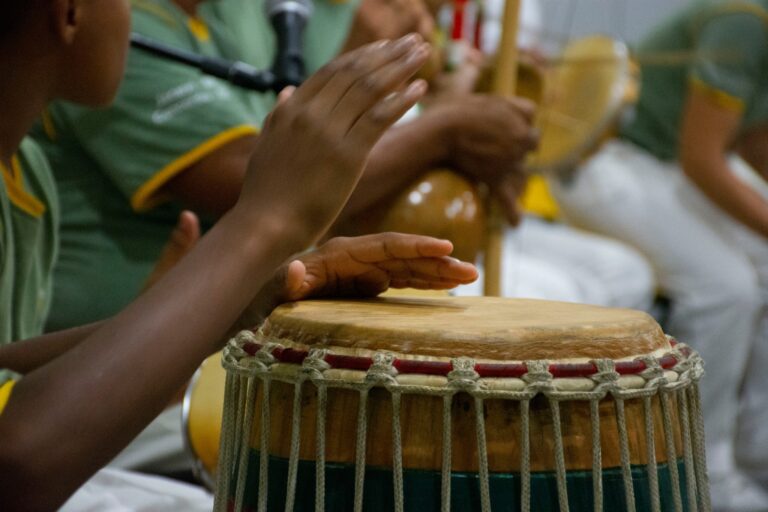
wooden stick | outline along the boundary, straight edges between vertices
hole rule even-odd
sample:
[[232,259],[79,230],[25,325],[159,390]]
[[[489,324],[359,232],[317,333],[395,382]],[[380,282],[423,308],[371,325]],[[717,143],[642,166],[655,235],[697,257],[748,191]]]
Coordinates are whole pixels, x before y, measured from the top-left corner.
[[[517,38],[520,7],[520,0],[506,0],[503,21],[501,42],[498,54],[497,69],[493,85],[494,93],[507,97],[514,96],[517,83]],[[504,228],[506,224],[500,205],[491,196],[488,210],[489,214],[487,238],[484,259],[485,276],[484,281],[484,292],[486,296],[500,296],[502,289],[501,283],[502,277],[503,239]]]

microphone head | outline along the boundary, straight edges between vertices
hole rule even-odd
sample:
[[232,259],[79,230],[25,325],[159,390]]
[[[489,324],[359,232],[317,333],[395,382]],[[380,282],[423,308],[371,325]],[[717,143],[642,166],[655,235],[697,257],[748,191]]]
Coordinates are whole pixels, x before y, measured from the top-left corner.
[[314,9],[312,0],[265,0],[264,8],[267,16],[270,19],[276,15],[282,13],[292,12],[298,15],[305,20],[309,19]]

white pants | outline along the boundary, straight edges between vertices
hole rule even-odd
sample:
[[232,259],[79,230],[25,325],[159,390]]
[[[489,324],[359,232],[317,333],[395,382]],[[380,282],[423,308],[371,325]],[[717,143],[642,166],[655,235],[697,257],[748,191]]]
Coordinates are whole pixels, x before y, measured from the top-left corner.
[[[628,142],[615,141],[608,144],[580,170],[573,182],[568,184],[552,183],[554,192],[567,218],[576,225],[623,240],[639,249],[653,264],[661,289],[672,301],[669,332],[699,351],[707,364],[702,390],[710,472],[728,472],[732,467],[734,442],[738,428],[740,462],[768,469],[768,371],[768,335],[764,324],[759,329],[758,324],[765,319],[765,306],[768,302],[768,242],[733,220],[708,200],[686,177],[676,164],[661,162]],[[741,411],[739,401],[742,383],[743,387]]]
[[78,490],[64,505],[60,512],[160,512],[173,511],[196,512],[210,512],[213,507],[213,497],[201,488],[160,477],[150,476],[112,468],[107,468],[100,471]]
[[[645,259],[635,250],[620,242],[572,228],[564,224],[547,222],[533,216],[526,216],[519,227],[507,229],[504,238],[504,257],[502,269],[502,295],[508,297],[521,297],[584,303],[607,306],[648,310],[655,291],[652,271]],[[457,288],[456,294],[462,296],[482,295],[482,267],[481,276],[475,283]]]
[[110,467],[153,473],[168,474],[189,470],[192,466],[190,454],[185,450],[182,432],[182,422],[181,405],[176,405],[166,409],[151,423],[110,463]]

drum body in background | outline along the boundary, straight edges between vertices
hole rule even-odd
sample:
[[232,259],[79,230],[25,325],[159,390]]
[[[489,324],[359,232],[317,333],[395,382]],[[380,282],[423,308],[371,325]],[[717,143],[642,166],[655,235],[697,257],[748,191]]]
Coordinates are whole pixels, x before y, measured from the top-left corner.
[[414,510],[551,511],[560,510],[709,510],[697,383],[703,371],[696,353],[666,337],[652,318],[640,312],[544,301],[480,298],[380,299],[365,301],[310,301],[280,306],[258,333],[244,332],[230,342],[222,357],[227,374],[217,499],[217,510]]

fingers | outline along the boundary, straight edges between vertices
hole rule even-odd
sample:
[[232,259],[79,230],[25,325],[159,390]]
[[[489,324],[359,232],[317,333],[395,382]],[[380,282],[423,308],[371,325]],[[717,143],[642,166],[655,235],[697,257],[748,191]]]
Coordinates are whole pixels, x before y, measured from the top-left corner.
[[383,233],[350,238],[336,238],[329,241],[325,247],[335,250],[347,251],[354,260],[364,263],[372,263],[384,260],[447,256],[453,251],[453,245],[450,241],[437,239],[425,236],[396,233]]
[[382,261],[376,265],[387,272],[393,280],[406,279],[414,279],[437,282],[442,281],[466,284],[473,282],[478,276],[477,270],[472,264],[463,262],[451,257],[441,257],[439,258],[424,258],[404,260],[399,259]]
[[[419,70],[429,56],[429,45],[423,43],[418,35],[410,35],[392,44],[393,50],[388,54],[364,56],[372,61],[365,66],[368,70],[366,74],[340,73],[326,88],[343,90],[343,95],[338,100],[330,114],[333,123],[337,124],[346,133],[365,112],[392,93]],[[423,84],[408,92],[409,97],[427,84]],[[376,116],[382,116],[383,112],[377,112]]]

